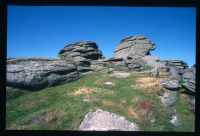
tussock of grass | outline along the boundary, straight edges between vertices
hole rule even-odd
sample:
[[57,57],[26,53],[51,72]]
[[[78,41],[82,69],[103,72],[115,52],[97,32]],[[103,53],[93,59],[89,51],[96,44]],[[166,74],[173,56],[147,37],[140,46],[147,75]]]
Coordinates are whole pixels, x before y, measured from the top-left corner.
[[[37,92],[32,92],[14,99],[7,101],[6,108],[6,129],[17,129],[58,130],[77,130],[86,113],[91,109],[100,108],[120,115],[126,117],[130,121],[136,123],[139,127],[141,131],[194,131],[194,117],[191,117],[190,112],[185,113],[183,112],[188,106],[184,99],[179,101],[175,106],[183,121],[183,126],[175,129],[170,122],[170,115],[162,105],[160,99],[157,97],[156,92],[148,93],[149,89],[155,89],[159,90],[161,86],[156,86],[159,80],[158,78],[151,78],[143,73],[132,74],[127,78],[120,79],[120,78],[113,77],[107,74],[96,73],[81,77],[78,81],[49,88],[47,88]],[[103,84],[104,81],[110,81],[115,83],[115,86],[111,86]],[[84,99],[90,99],[88,103],[83,102]],[[155,117],[155,122],[151,123],[150,120]]]

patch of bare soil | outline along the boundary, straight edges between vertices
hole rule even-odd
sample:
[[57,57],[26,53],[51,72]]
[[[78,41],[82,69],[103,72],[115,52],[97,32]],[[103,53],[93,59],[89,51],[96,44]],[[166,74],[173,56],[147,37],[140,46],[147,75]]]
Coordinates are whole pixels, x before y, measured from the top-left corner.
[[156,121],[155,120],[153,113],[153,109],[155,109],[155,106],[151,101],[143,99],[139,99],[141,100],[134,101],[136,102],[134,107],[129,107],[127,111],[128,111],[128,115],[133,118],[143,120],[147,120],[152,122]]

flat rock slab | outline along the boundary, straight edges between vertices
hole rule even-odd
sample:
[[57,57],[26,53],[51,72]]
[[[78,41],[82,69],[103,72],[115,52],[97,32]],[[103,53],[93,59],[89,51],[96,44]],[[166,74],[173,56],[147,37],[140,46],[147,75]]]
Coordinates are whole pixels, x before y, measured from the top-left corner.
[[128,73],[123,71],[114,71],[112,75],[110,76],[114,76],[118,78],[126,78],[130,76],[131,74],[132,73]]
[[175,81],[167,80],[161,80],[161,85],[162,83],[163,87],[171,91],[178,91],[180,89],[180,85]]
[[87,130],[94,131],[117,131],[115,130],[122,131],[138,131],[139,129],[137,125],[133,123],[130,122],[123,117],[119,116],[119,115],[112,113],[109,112],[101,109],[98,109],[95,111],[90,110],[85,116],[84,119],[79,127],[79,130],[84,130],[89,131]]

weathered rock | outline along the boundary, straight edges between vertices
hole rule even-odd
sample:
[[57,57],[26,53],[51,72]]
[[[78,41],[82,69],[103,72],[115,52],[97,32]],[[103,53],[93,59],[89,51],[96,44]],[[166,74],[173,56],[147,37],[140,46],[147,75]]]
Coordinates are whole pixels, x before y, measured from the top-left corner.
[[159,71],[158,67],[154,67],[150,72],[150,75],[154,77],[158,77],[159,75]]
[[112,71],[112,69],[106,66],[107,62],[99,61],[91,61],[91,63],[90,68],[94,71],[96,71],[104,73],[108,73]]
[[174,105],[174,103],[177,101],[178,97],[178,93],[179,95],[178,91],[170,91],[168,90],[160,97],[162,102],[164,106],[170,107]]
[[160,59],[160,62],[164,62],[166,66],[171,67],[177,68],[176,69],[177,73],[180,75],[182,75],[184,72],[184,70],[188,69],[188,64],[185,62],[181,60],[163,60],[161,61]]
[[144,62],[143,63],[155,68],[166,68],[165,63],[159,62],[159,59],[157,57],[153,56],[145,56],[140,59]]
[[181,77],[178,72],[176,67],[170,67],[169,71],[170,75],[172,75],[175,79],[180,80],[181,80]]
[[139,130],[137,125],[133,123],[130,122],[123,117],[122,117],[118,115],[104,110],[98,109],[95,111],[90,110],[85,116],[80,126],[79,125],[79,130],[100,131],[117,131],[115,130],[122,131],[137,131]]
[[88,41],[84,42],[78,42],[71,44],[68,45],[63,48],[65,49],[62,49],[59,53],[61,58],[64,58],[68,60],[68,59],[72,59],[73,61],[74,57],[78,56],[83,57],[86,59],[97,60],[102,57],[102,53],[99,49],[98,51],[98,47],[96,43]]
[[103,58],[105,59],[100,59],[97,61],[104,62],[116,62],[123,61],[123,58]]
[[188,81],[187,82],[182,84],[183,86],[186,90],[187,91],[190,93],[193,93],[193,95],[196,91],[195,85],[195,81],[190,80]]
[[117,58],[121,58],[126,59],[131,58],[135,60],[136,59],[138,59],[150,54],[150,51],[154,49],[155,49],[155,47],[154,45],[150,40],[143,36],[130,36],[132,37],[128,37],[122,40],[121,40],[120,44],[116,47],[115,52],[115,57]]
[[52,86],[73,81],[79,78],[77,70],[74,64],[67,63],[66,61],[57,59],[41,59],[31,58],[29,59],[12,59],[7,61],[7,78],[6,83],[7,81],[7,86],[32,90],[36,90],[51,86]]
[[181,125],[181,121],[179,116],[176,114],[174,115],[172,115],[172,119],[169,121],[176,127],[177,127]]
[[93,42],[85,41],[87,42],[78,42],[71,44],[70,44],[66,46],[59,52],[59,56],[64,59],[73,63],[78,67],[78,71],[80,74],[93,70],[90,67],[92,59],[93,60],[97,60],[101,58],[102,57],[102,53],[98,48],[97,44]]
[[179,91],[179,90],[181,86],[175,81],[165,80],[161,80],[161,83],[163,87],[171,91]]
[[196,74],[196,70],[195,65],[191,68],[184,71],[186,72],[182,75],[182,80],[185,82],[182,84],[185,89],[191,93],[195,93],[196,91],[196,86],[195,88],[196,82],[195,83],[196,76],[195,78]]

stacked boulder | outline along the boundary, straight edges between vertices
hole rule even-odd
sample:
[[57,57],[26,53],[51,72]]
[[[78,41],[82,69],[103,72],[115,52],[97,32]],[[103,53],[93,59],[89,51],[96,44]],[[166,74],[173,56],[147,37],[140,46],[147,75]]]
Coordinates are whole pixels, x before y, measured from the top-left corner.
[[93,60],[97,60],[101,58],[102,57],[102,53],[98,48],[97,44],[94,42],[86,41],[84,42],[78,42],[71,44],[70,44],[66,46],[59,52],[59,56],[64,59],[68,62],[71,62],[75,64],[79,72],[80,73],[82,74],[87,73],[92,71],[91,67],[90,69],[91,61]]
[[7,86],[12,87],[20,88],[30,90],[38,90],[42,89],[46,87],[53,86],[60,84],[65,83],[76,80],[79,78],[77,70],[74,64],[72,64],[63,60],[57,59],[50,59],[31,58],[27,59],[8,59],[7,62],[7,76],[6,83],[7,81]]
[[139,71],[143,70],[143,69],[140,64],[141,58],[147,55],[150,55],[150,51],[155,49],[155,44],[153,44],[150,40],[143,36],[130,36],[132,37],[128,37],[120,41],[120,43],[116,48],[114,54],[115,52],[115,58],[123,58],[124,61],[123,62],[119,62],[116,64],[122,66],[127,67],[134,70]]
[[155,47],[155,46],[150,40],[143,36],[130,36],[132,37],[128,37],[120,41],[120,44],[116,47],[115,52],[115,56],[116,58],[131,59],[138,59],[143,57],[147,55],[150,55],[150,51],[156,48]]

